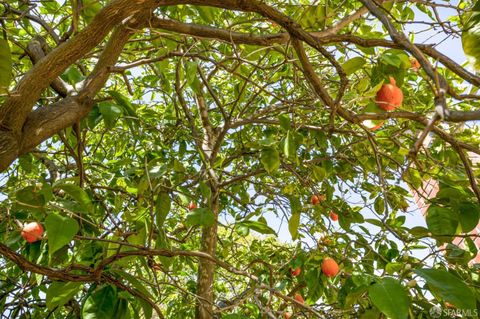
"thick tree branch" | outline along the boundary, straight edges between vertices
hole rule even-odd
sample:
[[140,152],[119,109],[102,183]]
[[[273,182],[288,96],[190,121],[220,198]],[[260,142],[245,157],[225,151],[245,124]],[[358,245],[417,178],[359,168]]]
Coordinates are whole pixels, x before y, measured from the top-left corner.
[[0,122],[4,131],[12,131],[15,137],[18,139],[25,120],[36,102],[40,96],[41,92],[70,65],[83,56],[102,41],[115,25],[119,24],[121,21],[145,8],[153,7],[156,1],[152,0],[117,0],[112,2],[96,15],[94,19],[83,31],[79,33],[73,38],[57,47],[44,58],[39,61],[28,73],[24,75],[13,90],[10,96],[0,108]]
[[[42,37],[38,35],[32,39],[27,46],[27,53],[30,57],[33,63],[36,64],[47,55],[50,50],[48,50],[48,45],[46,41]],[[58,77],[52,81],[51,86],[61,97],[66,97],[69,93],[73,91],[73,87],[67,83],[63,81],[60,77]]]
[[[19,139],[3,148],[0,144],[0,152],[4,150],[6,152],[2,157],[0,153],[0,170],[5,169],[17,157],[30,151],[44,140],[52,136],[61,130],[67,128],[80,120],[87,115],[94,104],[94,98],[100,89],[102,89],[110,74],[109,70],[116,62],[129,38],[139,23],[143,25],[149,11],[145,11],[148,13],[141,13],[129,19],[128,24],[117,28],[113,33],[90,76],[83,82],[83,86],[78,94],[74,96],[70,96],[50,105],[36,109],[28,114]],[[13,136],[10,134],[0,134],[0,143],[2,136]]]

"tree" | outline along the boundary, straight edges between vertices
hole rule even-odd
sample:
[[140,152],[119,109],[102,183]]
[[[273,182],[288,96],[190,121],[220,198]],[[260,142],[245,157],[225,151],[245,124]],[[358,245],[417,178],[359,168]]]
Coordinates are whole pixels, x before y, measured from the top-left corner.
[[[480,192],[477,183],[478,168],[469,160],[469,154],[480,154],[478,128],[465,122],[478,120],[480,77],[431,45],[416,43],[414,34],[405,33],[408,24],[433,29],[445,38],[462,36],[465,52],[478,59],[478,3],[414,1],[336,1],[175,0],[0,1],[2,37],[0,41],[0,163],[2,185],[0,304],[7,318],[277,318],[291,312],[295,318],[339,317],[388,318],[424,317],[444,312],[475,317],[480,299],[478,265],[468,264],[477,253],[476,234],[469,234],[479,222]],[[439,192],[429,203],[425,226],[405,224],[412,205],[411,192],[431,178],[439,183]],[[393,111],[385,111],[375,103],[378,92],[390,81],[402,90],[403,103]],[[47,231],[40,240],[27,244],[20,235],[24,223],[39,221]],[[341,273],[327,278],[320,266],[327,257],[339,264]],[[278,232],[288,228],[290,244],[278,240]],[[464,238],[464,247],[453,244],[454,238]],[[300,267],[300,274],[289,271]]]

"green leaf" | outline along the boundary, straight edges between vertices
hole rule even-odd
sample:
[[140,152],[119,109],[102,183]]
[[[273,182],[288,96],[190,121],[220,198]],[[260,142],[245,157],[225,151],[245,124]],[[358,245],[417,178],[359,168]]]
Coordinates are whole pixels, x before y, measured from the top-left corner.
[[186,216],[185,222],[186,224],[191,226],[195,226],[199,225],[200,226],[208,227],[213,225],[215,221],[215,218],[214,214],[210,209],[206,208],[197,208],[193,210]]
[[198,64],[195,62],[190,61],[186,62],[186,71],[185,69],[187,82],[190,85],[192,85],[197,77],[197,70]]
[[393,262],[395,263],[388,263],[385,267],[385,269],[388,274],[392,275],[396,272],[400,272],[401,269],[403,269],[404,265],[403,263]]
[[[458,226],[458,222],[456,214],[450,209],[442,207],[432,205],[428,208],[426,220],[428,229],[432,232],[433,235],[454,235]],[[449,240],[449,236],[442,236],[437,239],[440,242],[445,242]]]
[[116,308],[114,312],[113,318],[118,319],[129,319],[131,318],[129,309],[128,308],[128,300],[127,300],[123,298],[119,298],[117,303]]
[[313,300],[317,300],[322,297],[322,295],[326,286],[322,278],[322,272],[319,266],[306,271],[308,272],[305,275],[305,280],[307,284],[308,290],[308,299]]
[[0,93],[6,92],[10,84],[12,76],[12,60],[9,43],[5,39],[0,39]]
[[125,271],[119,269],[115,269],[114,272],[129,283],[134,288],[150,299],[155,299],[143,283],[139,281],[136,277]]
[[52,256],[54,252],[58,250],[70,242],[77,233],[79,228],[77,221],[69,217],[64,217],[55,213],[50,213],[47,217],[45,221],[46,230],[48,235],[49,256]]
[[465,28],[462,34],[462,44],[464,52],[468,56],[473,60],[475,69],[480,70],[480,25],[478,21],[480,17],[480,13],[476,11],[471,13],[466,24],[465,23]]
[[36,211],[44,206],[46,201],[43,195],[33,186],[28,186],[16,192],[15,196],[16,198],[17,204],[21,207],[25,209],[32,210]]
[[115,319],[115,311],[118,300],[116,290],[109,285],[107,285],[96,291],[87,298],[84,304],[82,311],[82,319]]
[[207,184],[205,181],[200,181],[199,184],[199,190],[203,197],[209,200],[210,200],[211,196],[211,189]]
[[298,231],[300,220],[300,213],[295,213],[291,215],[291,216],[288,223],[288,228],[290,233],[292,237],[292,240],[296,240],[298,236]]
[[285,139],[284,146],[284,153],[287,158],[291,159],[295,158],[296,154],[296,150],[297,150],[295,141],[291,132],[292,131],[287,131],[287,135]]
[[364,58],[360,57],[355,57],[351,59],[350,59],[341,65],[347,75],[350,75],[361,69],[366,63],[366,61]]
[[446,258],[449,263],[454,264],[464,264],[466,265],[470,259],[475,256],[470,256],[469,252],[466,250],[460,248],[459,246],[452,244],[448,243],[446,247],[445,252]]
[[428,229],[420,226],[416,226],[408,230],[410,234],[411,234],[417,237],[428,237],[429,231]]
[[200,16],[207,24],[211,24],[214,20],[215,16],[214,14],[215,12],[214,8],[212,8],[204,6],[195,6]]
[[380,59],[382,62],[388,65],[390,65],[398,68],[399,67],[402,65],[402,61],[397,55],[393,54],[383,54]]
[[60,181],[54,184],[54,188],[62,190],[70,196],[77,202],[88,212],[93,212],[93,205],[91,200],[89,196],[86,191],[85,191],[81,188],[80,187],[73,184],[68,184],[62,181]]
[[72,85],[79,82],[84,79],[84,78],[83,74],[79,71],[77,67],[73,66],[70,66],[61,76],[61,78],[70,84],[72,84]]
[[374,206],[375,211],[379,214],[383,214],[385,209],[385,203],[383,197],[379,196],[375,199]]
[[147,302],[142,299],[138,300],[138,302],[141,306],[143,310],[144,316],[143,315],[142,319],[151,319],[152,317],[153,309],[151,305]]
[[381,279],[369,287],[368,290],[370,298],[375,306],[383,313],[390,318],[395,319],[403,319],[408,317],[410,300],[408,295],[402,285],[396,280],[390,277],[386,277]]
[[380,313],[376,308],[366,310],[361,316],[360,319],[379,319],[381,314]]
[[313,166],[312,167],[312,174],[316,181],[323,181],[325,178],[327,174],[326,170],[325,168],[320,166],[315,165]]
[[457,206],[459,213],[459,218],[460,224],[462,228],[462,232],[467,233],[473,230],[478,225],[480,216],[479,213],[479,206],[475,204],[467,202],[462,202]]
[[262,150],[261,158],[260,160],[263,166],[268,173],[272,175],[273,174],[277,171],[280,165],[280,157],[279,153],[276,148],[270,147],[269,147]]
[[290,116],[286,114],[282,114],[278,116],[278,118],[280,123],[280,127],[286,131],[290,130],[291,126],[291,123]]
[[427,284],[431,289],[435,289],[444,300],[452,304],[459,309],[471,310],[476,309],[476,300],[472,291],[461,279],[446,271],[439,269],[418,269],[413,271],[426,280]]
[[276,232],[265,223],[257,221],[248,220],[237,223],[238,226],[242,226],[247,227],[252,230],[256,231],[262,234],[271,234],[276,235]]
[[107,91],[110,95],[115,101],[118,104],[122,107],[127,115],[131,117],[137,117],[137,115],[129,99],[125,96],[118,92],[114,91]]
[[83,2],[81,13],[82,17],[84,18],[87,23],[90,23],[95,16],[102,8],[102,6],[98,1],[94,0],[85,0],[81,1]]
[[169,195],[165,192],[161,192],[157,197],[155,204],[156,212],[156,217],[157,227],[163,227],[163,225],[168,214],[171,208],[171,201]]
[[51,283],[46,292],[46,305],[49,310],[51,310],[58,306],[62,306],[75,296],[81,289],[82,283],[76,282],[63,282],[55,281]]
[[106,128],[111,129],[115,126],[116,121],[119,119],[122,114],[122,110],[118,106],[104,102],[98,104],[99,111],[102,115],[105,123]]

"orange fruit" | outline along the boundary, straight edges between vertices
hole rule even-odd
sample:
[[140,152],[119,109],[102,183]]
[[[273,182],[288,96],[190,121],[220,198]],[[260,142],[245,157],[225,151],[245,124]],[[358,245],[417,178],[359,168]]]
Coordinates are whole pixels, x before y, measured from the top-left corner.
[[402,105],[403,99],[403,93],[401,89],[396,86],[395,78],[390,77],[390,83],[383,84],[381,88],[377,93],[375,102],[378,106],[384,110],[389,111],[393,110],[397,108]]
[[22,227],[21,235],[27,242],[32,243],[37,241],[40,240],[43,234],[44,230],[41,224],[37,222],[30,222],[32,223],[28,223],[24,224],[23,229]]
[[323,195],[312,195],[311,199],[311,203],[312,205],[316,205],[320,203],[320,202],[325,200],[325,196]]
[[331,210],[329,215],[330,217],[333,221],[338,221],[338,217],[339,218],[337,214],[332,211]]
[[297,269],[290,269],[290,272],[293,277],[295,277],[299,276],[301,272],[301,268],[299,267],[295,268]]
[[333,277],[337,275],[339,271],[339,267],[335,260],[329,257],[328,257],[324,259],[321,265],[322,272],[328,277]]
[[413,57],[408,58],[410,59],[411,64],[411,68],[416,72],[421,68],[421,66],[417,59]]
[[294,297],[295,300],[303,305],[304,304],[304,300],[302,296],[303,295],[301,295],[297,293],[296,293]]

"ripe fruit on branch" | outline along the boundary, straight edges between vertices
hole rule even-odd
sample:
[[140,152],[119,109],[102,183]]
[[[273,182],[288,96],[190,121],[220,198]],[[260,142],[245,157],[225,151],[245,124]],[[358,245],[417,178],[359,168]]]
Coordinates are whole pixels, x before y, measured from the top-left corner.
[[328,277],[334,277],[339,271],[339,267],[335,260],[329,257],[328,257],[324,259],[321,265],[322,272]]
[[27,242],[32,243],[37,241],[40,240],[43,234],[44,230],[41,224],[37,222],[33,222],[29,223],[25,223],[21,231],[21,235]]
[[333,221],[338,221],[338,217],[339,218],[337,214],[332,211],[331,210],[329,215],[330,217]]
[[397,87],[394,77],[390,77],[390,83],[387,84],[383,84],[381,88],[377,93],[375,102],[378,106],[384,110],[389,111],[393,110],[401,106],[403,99],[403,94],[400,88]]
[[325,200],[325,196],[323,195],[312,195],[311,199],[311,203],[312,205],[316,205],[320,203],[320,202]]
[[291,314],[287,312],[285,312],[284,315],[284,319],[290,319],[291,318]]
[[304,304],[304,300],[302,296],[303,295],[301,295],[297,293],[296,293],[294,297],[294,299],[303,305]]
[[295,277],[299,276],[301,272],[301,268],[299,267],[295,268],[297,269],[290,269],[290,272],[293,277]]
[[196,203],[192,201],[192,202],[189,203],[188,208],[190,210],[196,209],[197,207]]
[[416,73],[421,67],[421,66],[417,59],[413,57],[410,57],[409,59],[411,63],[411,67]]

